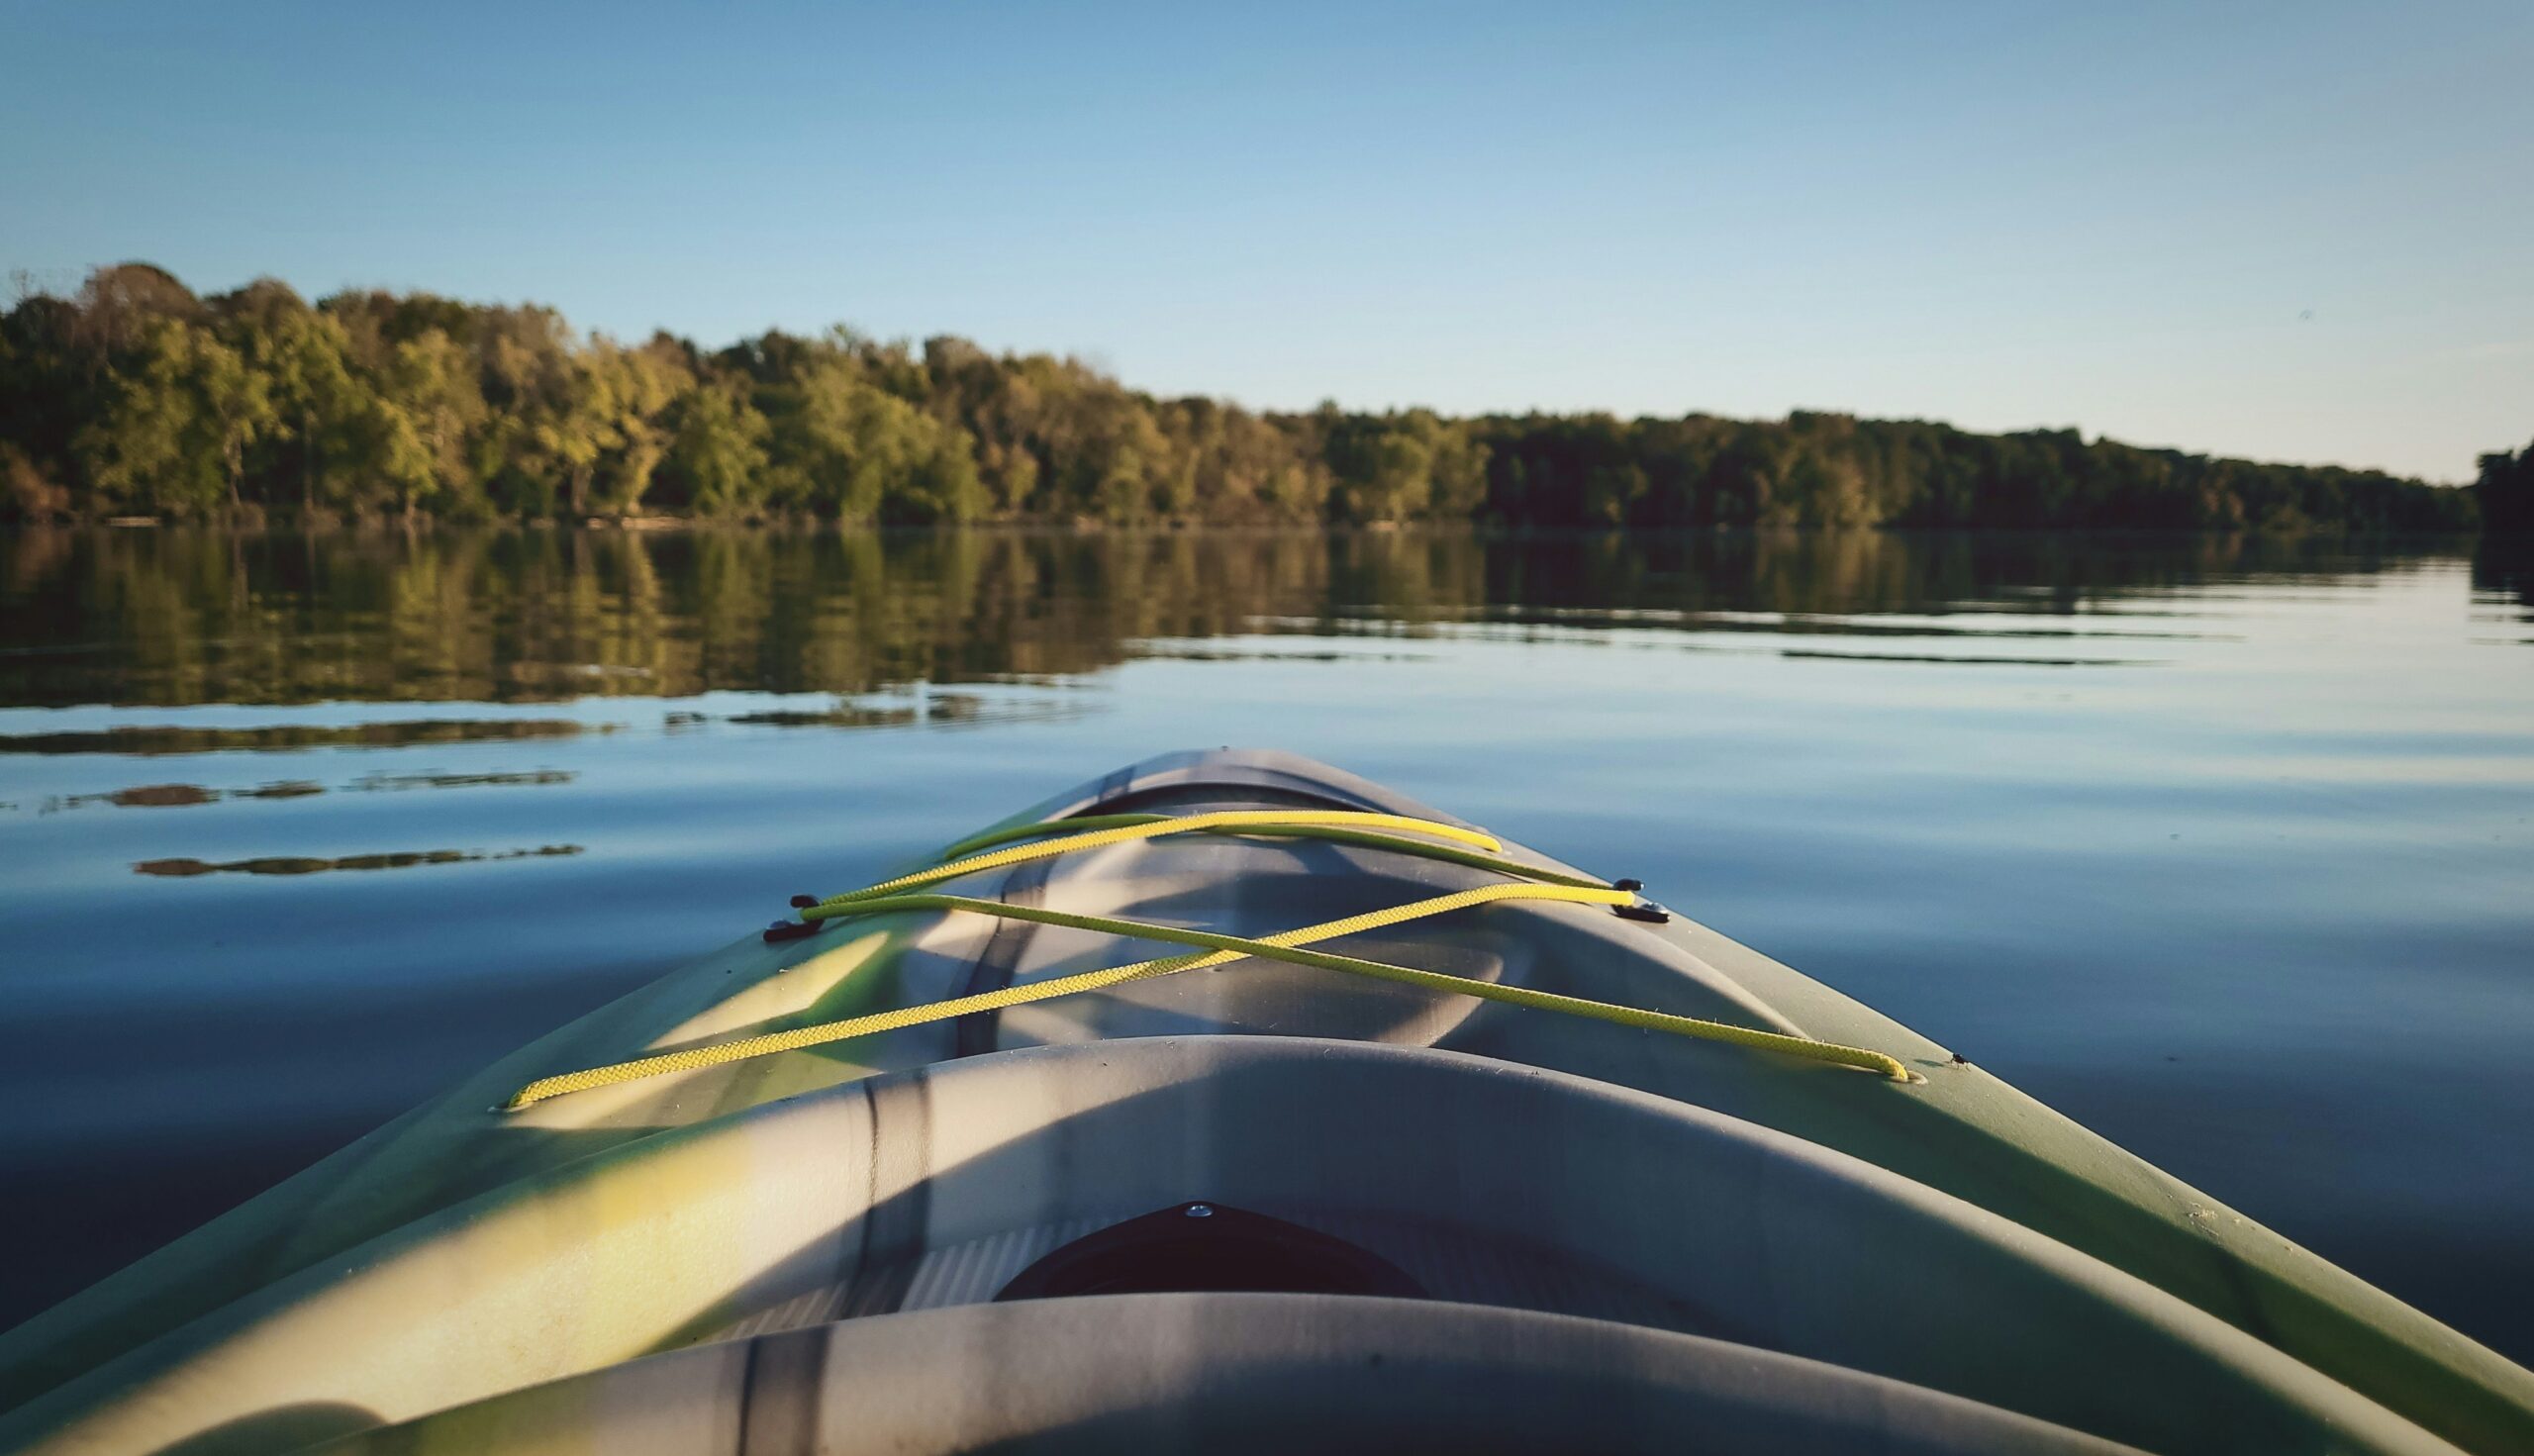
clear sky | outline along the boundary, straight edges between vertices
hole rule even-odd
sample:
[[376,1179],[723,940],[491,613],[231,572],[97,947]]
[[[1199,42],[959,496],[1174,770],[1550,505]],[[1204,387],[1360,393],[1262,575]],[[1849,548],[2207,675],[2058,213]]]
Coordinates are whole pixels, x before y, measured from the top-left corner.
[[768,327],[967,335],[994,347],[1078,353],[1154,392],[1218,394],[1256,405],[1778,415],[1802,407],[1943,419],[1979,430],[2067,425],[2143,443],[2466,479],[2478,452],[2534,439],[2534,4],[1733,5],[1014,6],[0,4],[0,264],[64,287],[95,262],[146,258],[211,292],[269,272],[316,296],[349,284],[556,305],[581,326],[638,338],[658,326],[714,345]]

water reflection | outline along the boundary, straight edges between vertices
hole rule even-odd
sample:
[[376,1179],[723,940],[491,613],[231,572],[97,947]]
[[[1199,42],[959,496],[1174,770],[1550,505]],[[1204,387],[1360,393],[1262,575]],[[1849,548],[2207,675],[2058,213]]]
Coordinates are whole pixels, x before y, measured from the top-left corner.
[[72,796],[59,802],[64,808],[101,803],[124,807],[188,807],[217,802],[225,794],[198,785],[168,784],[136,787],[105,794]]
[[[1063,701],[1017,699],[989,700],[969,694],[926,694],[921,701],[893,706],[844,703],[814,709],[773,709],[723,716],[719,721],[740,727],[830,728],[900,728],[918,726],[977,725],[1025,721],[1056,721],[1073,716],[1075,710]],[[683,728],[710,721],[705,715],[672,715]]]
[[219,873],[236,873],[272,876],[295,876],[331,871],[367,871],[478,862],[576,856],[584,852],[583,845],[555,844],[499,851],[461,850],[409,851],[323,858],[296,856],[268,856],[226,862],[209,862],[193,858],[167,858],[136,862],[132,867],[136,874],[168,878],[186,878]]
[[[2473,561],[2473,582],[2478,600],[2513,609],[2491,619],[2534,626],[2534,536],[2483,537]],[[2504,640],[2534,644],[2534,635],[2521,634]]]
[[[416,789],[537,786],[570,783],[576,776],[568,771],[545,769],[523,772],[397,774],[373,773],[365,775],[344,786],[348,791],[363,792],[400,791]],[[264,791],[253,791],[253,797],[271,797]]]
[[[862,694],[903,685],[1065,679],[1146,655],[1189,656],[1208,639],[1259,631],[1449,635],[1477,624],[1813,636],[2193,638],[2174,612],[2156,631],[2090,618],[2143,615],[2124,604],[2245,576],[2329,581],[2397,567],[2416,555],[2401,546],[2217,537],[2113,542],[2048,536],[1717,535],[1491,538],[1468,533],[882,535],[863,534],[381,533],[317,538],[195,532],[20,532],[0,546],[0,702],[14,706],[561,701],[593,697],[682,698],[719,690]],[[380,735],[572,735],[587,724],[507,720],[280,729],[127,729],[124,736],[15,734],[0,752],[140,752],[382,742]],[[2490,581],[2519,581],[2505,563],[2486,564]]]
[[317,748],[379,747],[471,741],[563,738],[614,731],[617,726],[564,720],[432,720],[371,722],[346,725],[291,724],[238,728],[150,725],[92,729],[0,734],[0,753],[60,755],[97,753],[137,756],[161,756],[226,751],[281,752]]
[[[45,813],[91,806],[126,808],[179,808],[242,800],[271,801],[310,798],[330,792],[327,786],[310,780],[285,780],[246,787],[226,789],[186,783],[152,784],[100,793],[61,796],[46,802]],[[374,771],[340,787],[342,792],[388,792],[430,788],[467,788],[552,785],[570,783],[576,775],[564,770],[544,769],[513,772],[391,774]]]
[[1847,651],[1821,648],[1787,648],[1778,653],[1783,658],[1895,663],[2060,668],[2096,667],[2129,667],[2158,665],[2157,659],[2129,658],[2066,657]]

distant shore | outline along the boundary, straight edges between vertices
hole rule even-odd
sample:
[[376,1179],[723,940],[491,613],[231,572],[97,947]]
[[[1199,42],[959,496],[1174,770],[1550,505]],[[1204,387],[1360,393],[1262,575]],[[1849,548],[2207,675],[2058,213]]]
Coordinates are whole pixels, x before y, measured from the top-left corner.
[[0,518],[0,531],[36,533],[104,531],[209,533],[247,535],[393,535],[449,533],[580,533],[629,535],[828,534],[892,535],[979,534],[1042,536],[1260,535],[1473,536],[1484,539],[1677,538],[1863,534],[1901,536],[2067,536],[2094,539],[2388,539],[2470,543],[2485,534],[2476,527],[2382,529],[2305,523],[2286,528],[2182,528],[2151,526],[1913,526],[1904,524],[1647,527],[1545,525],[1485,519],[1365,522],[1152,520],[1124,522],[1016,518],[950,523],[908,524],[802,516],[731,517],[647,516],[582,519],[322,514],[313,518],[252,511],[186,517],[146,516]]
[[1257,412],[1212,398],[1163,398],[1132,390],[1074,358],[992,353],[956,337],[881,342],[840,327],[811,339],[772,332],[714,351],[662,333],[637,345],[575,332],[553,310],[353,290],[311,304],[272,279],[205,298],[153,265],[99,267],[72,297],[34,292],[0,317],[0,519],[262,522],[342,520],[567,521],[654,531],[685,521],[811,521],[883,526],[1025,525],[1049,529],[1471,524],[1491,529],[1724,530],[1802,528],[2133,529],[2230,532],[2458,532],[2520,515],[2521,457],[2486,456],[2482,484],[2464,488],[2340,467],[2260,463],[2130,445],[2062,429],[1985,436],[1938,424],[1801,410],[1783,420],[1533,414],[1449,418],[1428,410]]

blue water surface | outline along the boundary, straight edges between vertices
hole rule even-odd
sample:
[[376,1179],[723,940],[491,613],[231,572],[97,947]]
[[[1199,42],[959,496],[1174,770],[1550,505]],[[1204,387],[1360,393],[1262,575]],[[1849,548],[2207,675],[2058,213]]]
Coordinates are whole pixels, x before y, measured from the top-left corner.
[[0,1216],[22,1257],[0,1264],[0,1325],[68,1295],[558,1023],[772,918],[794,891],[838,891],[1079,780],[1174,747],[1267,744],[1326,759],[1605,874],[1639,876],[1662,900],[1916,1026],[2165,1168],[2520,1360],[2534,1359],[2534,1087],[2523,1071],[2534,998],[2534,575],[2462,544],[1896,534],[1517,539],[1456,534],[904,535],[561,533],[246,536],[162,530],[0,534]]

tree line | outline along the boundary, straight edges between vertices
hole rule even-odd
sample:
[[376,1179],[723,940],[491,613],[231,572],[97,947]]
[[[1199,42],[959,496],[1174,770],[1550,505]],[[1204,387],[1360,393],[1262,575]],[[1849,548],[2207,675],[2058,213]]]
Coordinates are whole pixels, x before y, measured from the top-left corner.
[[1020,521],[1115,524],[1367,524],[1441,521],[1540,527],[2114,527],[2236,531],[2469,529],[2477,519],[2474,493],[2369,471],[2254,463],[2082,438],[2074,430],[1984,436],[1938,425],[1801,411],[1782,421],[1542,414],[1452,419],[1428,411],[1258,413],[1217,399],[1151,397],[1072,358],[993,353],[959,338],[885,342],[839,328],[810,339],[774,331],[715,351],[663,333],[635,345],[577,332],[548,307],[469,304],[422,293],[346,290],[312,304],[270,278],[204,298],[153,265],[97,268],[69,297],[29,289],[0,321],[0,516],[25,518],[575,520],[652,516],[918,525]]

